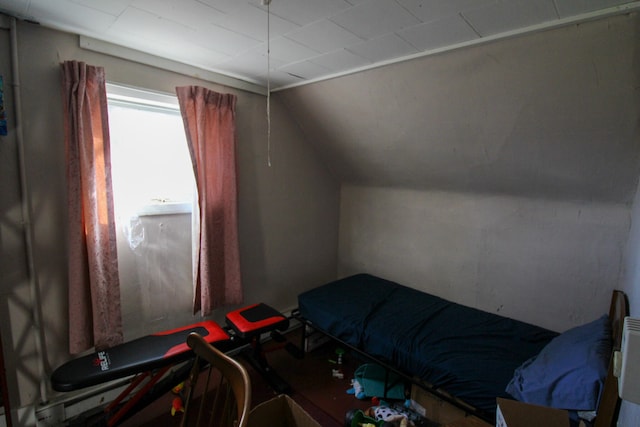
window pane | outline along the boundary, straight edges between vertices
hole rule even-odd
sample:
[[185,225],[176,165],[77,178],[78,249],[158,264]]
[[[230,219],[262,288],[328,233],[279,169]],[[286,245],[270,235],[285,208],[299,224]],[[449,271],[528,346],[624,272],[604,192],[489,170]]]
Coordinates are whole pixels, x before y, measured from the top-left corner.
[[116,209],[129,214],[136,213],[146,206],[168,203],[192,203],[195,186],[192,165],[188,151],[180,112],[163,109],[157,109],[110,101],[109,106],[109,116],[111,139],[113,184]]
[[192,323],[192,223],[191,212],[196,188],[182,120],[175,97],[151,93],[151,105],[144,90],[134,89],[123,96],[118,87],[114,95],[107,84],[111,146],[111,158],[118,245],[118,263],[121,287],[121,298],[124,332],[126,340]]

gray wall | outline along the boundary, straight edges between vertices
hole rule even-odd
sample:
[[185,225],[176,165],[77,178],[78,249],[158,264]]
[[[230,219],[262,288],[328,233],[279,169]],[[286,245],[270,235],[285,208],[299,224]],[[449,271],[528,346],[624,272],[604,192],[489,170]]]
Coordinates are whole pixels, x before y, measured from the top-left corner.
[[639,16],[634,14],[585,23],[435,55],[285,91],[280,96],[343,183],[341,197],[339,275],[370,271],[484,310],[497,312],[560,331],[595,318],[607,310],[611,290],[618,285],[631,218],[630,207],[636,190],[640,168],[640,95],[640,45],[638,41]]
[[634,193],[638,170],[637,88],[640,81],[638,58],[640,47],[637,42],[640,18],[635,14],[576,25],[434,55],[281,92],[291,112],[343,182],[368,186],[486,194],[502,194],[539,199],[580,200],[630,203]]
[[612,288],[616,287],[629,225],[628,207],[622,204],[613,204],[521,198],[511,196],[346,186],[342,189],[340,248],[340,273],[344,275],[362,271],[368,271],[461,303],[559,331],[594,319],[607,310]]
[[[621,288],[630,296],[631,314],[640,317],[640,194],[637,181],[640,170],[640,70],[639,15],[630,14],[459,50],[285,91],[282,96],[290,111],[342,181],[339,250],[339,276],[368,271],[462,303],[538,324],[559,331],[593,319],[607,311],[612,288]],[[619,426],[640,426],[640,405],[623,402]]]
[[[80,49],[77,36],[51,30],[27,23],[18,23],[20,75],[24,121],[26,171],[33,208],[36,277],[41,291],[48,371],[68,359],[65,240],[66,209],[64,152],[59,63],[64,60],[78,60],[105,67],[107,78],[115,82],[171,93],[176,86],[196,84],[237,95],[237,127],[241,264],[246,303],[263,301],[283,310],[295,306],[298,293],[314,284],[336,278],[339,187],[277,100],[272,102],[272,168],[267,165],[265,97],[220,86],[193,78]],[[13,405],[22,406],[40,402],[38,383],[40,376],[37,366],[38,355],[31,323],[32,297],[29,292],[24,247],[14,129],[12,135],[1,140],[2,210],[0,246],[2,250],[0,288],[2,295],[2,327]],[[5,75],[5,88],[10,88],[8,65],[8,37],[4,30],[0,35],[0,71]],[[174,328],[194,318],[188,312],[174,317]],[[214,313],[213,319],[220,320],[231,307]],[[129,309],[126,320],[135,322],[135,313]],[[145,322],[141,303],[138,321]]]
[[[238,94],[238,125],[242,269],[248,302],[264,301],[283,309],[294,305],[298,291],[352,272],[367,271],[474,306],[559,330],[593,319],[606,310],[612,288],[621,287],[631,295],[632,314],[640,308],[637,255],[640,251],[639,202],[632,211],[640,172],[640,96],[639,16],[631,14],[454,51],[284,91],[273,95],[273,167],[266,166],[265,98],[227,89]],[[28,175],[33,203],[37,277],[43,297],[47,359],[53,366],[66,359],[66,281],[64,250],[64,161],[58,63],[65,59],[77,59],[105,67],[110,80],[170,92],[177,85],[197,83],[224,91],[216,85],[79,49],[76,37],[26,24],[20,26],[20,54]],[[3,216],[0,222],[2,312],[2,330],[10,354],[11,384],[22,405],[38,401],[37,353],[29,324],[31,305],[24,255],[14,143],[11,136],[0,142]],[[640,416],[636,405],[624,404],[622,418],[631,424]]]
[[[11,403],[15,405],[18,400],[17,383],[30,384],[27,391],[21,392],[21,396],[33,396],[34,391],[33,384],[38,374],[33,363],[35,351],[32,333],[29,328],[30,314],[30,286],[25,251],[23,220],[19,181],[18,154],[15,131],[6,136],[0,136],[0,316],[0,325],[7,371],[10,375],[9,385],[14,392],[11,396]],[[14,128],[14,115],[11,109],[13,102],[11,71],[9,31],[0,29],[0,72],[4,80],[4,99],[9,128]],[[15,368],[19,358],[30,358],[32,364],[29,370]],[[0,17],[0,23],[4,27],[5,21]],[[16,329],[11,328],[13,324],[18,325]]]

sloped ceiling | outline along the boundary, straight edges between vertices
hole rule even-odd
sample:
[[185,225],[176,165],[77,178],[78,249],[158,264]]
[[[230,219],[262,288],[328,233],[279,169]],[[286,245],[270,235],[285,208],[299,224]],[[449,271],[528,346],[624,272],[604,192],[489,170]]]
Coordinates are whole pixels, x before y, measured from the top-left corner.
[[344,182],[365,185],[482,193],[512,194],[516,196],[608,201],[628,203],[635,192],[639,170],[640,66],[639,17],[632,14],[463,49],[283,91],[277,94],[334,171]]
[[[187,64],[266,87],[268,77],[272,88],[300,84],[333,75],[467,43],[473,43],[554,26],[639,9],[640,2],[624,0],[286,0],[265,0],[0,0],[0,12],[39,22],[43,25],[93,38],[85,42],[83,46],[113,54],[120,51],[119,46]],[[118,46],[103,46],[101,42],[108,42]]]

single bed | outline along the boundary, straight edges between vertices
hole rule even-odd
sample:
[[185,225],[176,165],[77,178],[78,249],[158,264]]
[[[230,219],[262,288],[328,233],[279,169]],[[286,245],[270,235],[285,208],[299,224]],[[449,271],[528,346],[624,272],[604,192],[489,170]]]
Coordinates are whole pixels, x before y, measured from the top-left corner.
[[[618,344],[612,338],[612,326],[616,329],[627,311],[604,315],[574,332],[561,334],[533,325],[465,306],[368,274],[359,274],[322,285],[299,295],[297,315],[299,319],[410,380],[472,413],[491,422],[495,421],[496,397],[513,398],[551,406],[548,400],[557,399],[558,391],[541,390],[547,380],[566,387],[576,387],[576,374],[584,393],[571,393],[573,401],[559,403],[573,406],[565,408],[575,411],[595,410],[605,388],[605,380],[592,380],[591,375],[606,377],[612,348]],[[578,373],[572,364],[593,364],[597,367],[586,367],[587,374]],[[561,381],[539,373],[541,368],[563,377]],[[576,343],[586,335],[597,338],[595,343]],[[560,368],[543,366],[553,360]],[[567,362],[566,348],[573,348]],[[617,410],[617,396],[614,397],[614,414]],[[594,347],[598,357],[590,357]],[[583,345],[592,346],[582,351]],[[616,302],[616,306],[627,306]]]

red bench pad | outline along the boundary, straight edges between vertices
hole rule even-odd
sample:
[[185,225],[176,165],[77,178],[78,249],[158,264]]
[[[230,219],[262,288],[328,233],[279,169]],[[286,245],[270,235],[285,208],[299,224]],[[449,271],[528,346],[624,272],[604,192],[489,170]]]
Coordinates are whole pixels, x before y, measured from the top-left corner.
[[263,303],[260,303],[248,306],[226,314],[226,322],[241,338],[246,338],[276,329],[281,330],[287,329],[289,325],[289,320],[279,312],[273,308]]

